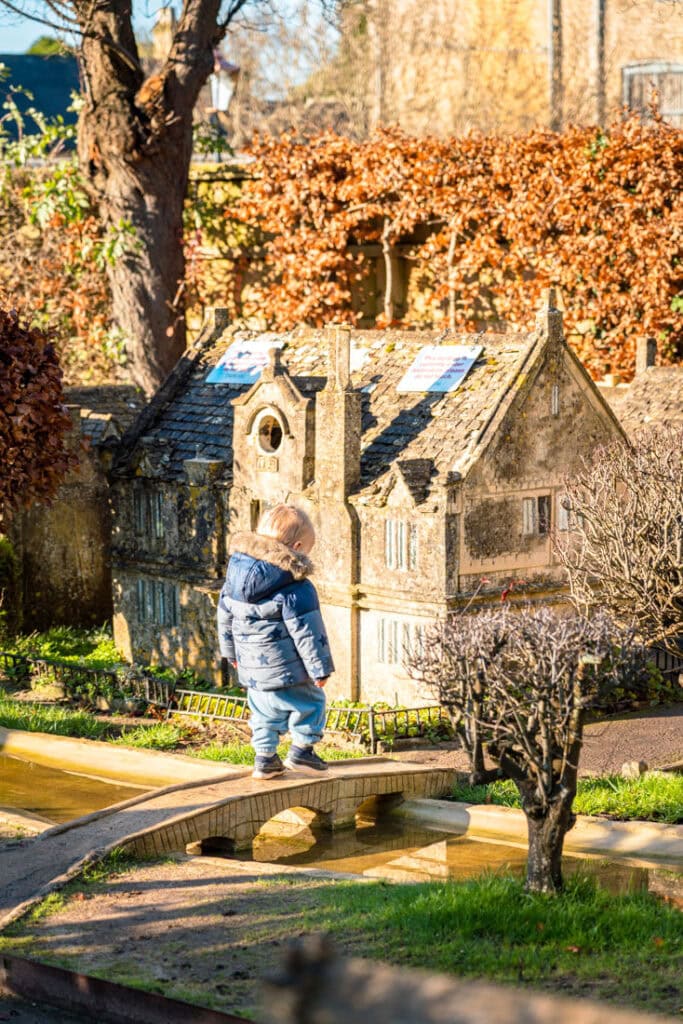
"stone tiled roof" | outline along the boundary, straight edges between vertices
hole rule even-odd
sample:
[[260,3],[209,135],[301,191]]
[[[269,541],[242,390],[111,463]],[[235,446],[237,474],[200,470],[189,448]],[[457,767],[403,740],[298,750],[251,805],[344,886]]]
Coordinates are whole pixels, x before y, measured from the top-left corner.
[[[463,469],[481,432],[506,393],[537,338],[536,334],[518,333],[464,335],[433,331],[352,331],[353,363],[362,363],[352,374],[353,385],[362,391],[362,449],[361,486],[374,489],[375,482],[400,460],[400,472],[417,500],[425,496],[431,476]],[[247,385],[206,384],[206,377],[232,341],[259,337],[259,332],[229,331],[199,353],[191,373],[173,396],[167,397],[155,418],[144,426],[144,446],[153,449],[161,438],[168,454],[165,469],[159,469],[164,478],[179,478],[183,472],[183,461],[197,456],[224,460],[229,471],[232,460],[233,399],[249,390]],[[397,393],[397,385],[423,346],[432,343],[484,344],[484,352],[461,386],[452,394]],[[283,335],[282,362],[303,394],[311,397],[325,385],[328,341],[323,331],[300,329]]]
[[106,436],[112,433],[116,436],[121,436],[132,423],[143,407],[145,402],[144,395],[134,387],[126,385],[103,385],[87,387],[70,387],[65,389],[65,403],[80,407],[81,423],[81,433],[94,448],[101,443]]
[[673,424],[683,424],[683,365],[672,367],[651,367],[636,375],[631,385],[624,389],[605,390],[604,396],[610,404],[627,434],[631,434],[641,428],[651,426]]

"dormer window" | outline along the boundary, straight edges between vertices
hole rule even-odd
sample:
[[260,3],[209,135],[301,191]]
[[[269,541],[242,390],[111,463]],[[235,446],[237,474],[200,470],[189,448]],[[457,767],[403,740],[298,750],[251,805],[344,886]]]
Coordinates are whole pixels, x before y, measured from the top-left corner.
[[388,568],[403,570],[413,570],[417,568],[418,547],[417,528],[414,523],[408,523],[403,520],[392,520],[385,520],[385,563]]

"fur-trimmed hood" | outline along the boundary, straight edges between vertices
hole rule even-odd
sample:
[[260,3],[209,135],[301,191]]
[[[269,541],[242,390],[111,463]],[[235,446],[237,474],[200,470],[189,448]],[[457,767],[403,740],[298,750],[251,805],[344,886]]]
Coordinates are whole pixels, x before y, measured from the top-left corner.
[[252,532],[241,532],[232,536],[229,545],[229,554],[243,553],[258,561],[268,562],[285,572],[289,572],[295,580],[300,580],[305,578],[313,572],[313,565],[310,559],[304,554],[293,550],[275,539]]

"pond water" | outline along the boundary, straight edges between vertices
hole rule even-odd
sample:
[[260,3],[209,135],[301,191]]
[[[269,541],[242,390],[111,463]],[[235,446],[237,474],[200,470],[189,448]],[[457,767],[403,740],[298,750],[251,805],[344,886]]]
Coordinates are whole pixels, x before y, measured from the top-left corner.
[[42,765],[10,755],[0,753],[0,805],[28,811],[52,822],[62,823],[136,796],[144,791],[141,787],[125,785]]
[[[526,848],[500,842],[482,841],[437,831],[388,815],[376,821],[358,822],[355,828],[332,832],[298,826],[291,822],[271,821],[253,843],[253,860],[280,864],[306,866],[397,881],[462,880],[475,877],[486,871],[524,877],[527,853]],[[589,856],[567,856],[562,860],[565,878],[577,873],[594,877],[602,887],[616,894],[636,890],[651,890],[683,909],[683,874],[667,866]]]

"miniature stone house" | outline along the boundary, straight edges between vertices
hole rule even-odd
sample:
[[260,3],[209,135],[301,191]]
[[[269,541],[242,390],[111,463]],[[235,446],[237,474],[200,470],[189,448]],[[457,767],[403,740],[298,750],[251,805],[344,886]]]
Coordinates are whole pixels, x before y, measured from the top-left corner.
[[[224,576],[228,534],[254,527],[263,509],[283,499],[305,507],[316,525],[315,577],[337,667],[328,687],[332,696],[354,699],[420,700],[402,666],[405,649],[421,643],[425,625],[472,598],[496,600],[510,580],[522,578],[535,599],[558,601],[562,592],[561,572],[552,555],[551,530],[569,527],[561,504],[562,481],[597,444],[621,435],[619,424],[563,338],[561,313],[550,305],[541,309],[532,332],[459,336],[437,331],[366,331],[297,329],[281,336],[228,329],[217,312],[123,441],[112,475],[115,515],[113,560],[115,640],[128,656],[191,667],[218,678],[215,605]],[[399,385],[425,346],[448,346],[454,343],[482,348],[462,383],[450,393],[405,391]],[[269,362],[254,385],[210,382],[214,366],[235,340],[272,348]]]

